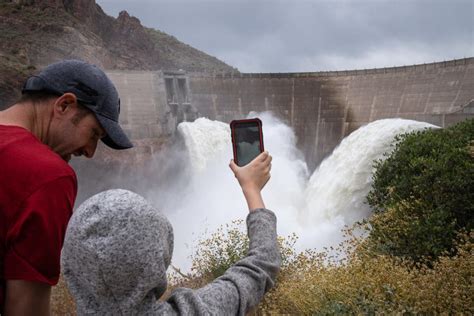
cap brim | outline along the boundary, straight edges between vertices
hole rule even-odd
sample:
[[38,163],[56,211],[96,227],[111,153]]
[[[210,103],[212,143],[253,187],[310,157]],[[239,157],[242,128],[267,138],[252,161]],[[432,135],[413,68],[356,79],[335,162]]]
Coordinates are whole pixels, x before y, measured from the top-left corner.
[[132,148],[133,145],[124,132],[118,123],[108,118],[104,117],[98,114],[96,116],[101,125],[105,130],[107,135],[101,139],[107,146],[111,148],[120,150],[121,149],[125,149]]

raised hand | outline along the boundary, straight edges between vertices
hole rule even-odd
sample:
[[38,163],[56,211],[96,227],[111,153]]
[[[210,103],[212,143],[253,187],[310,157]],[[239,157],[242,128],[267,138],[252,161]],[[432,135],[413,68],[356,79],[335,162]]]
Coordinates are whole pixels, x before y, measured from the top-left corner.
[[248,164],[242,167],[237,166],[232,159],[229,165],[241,187],[248,204],[250,210],[258,208],[265,208],[261,195],[261,191],[270,178],[271,164],[272,158],[266,150]]

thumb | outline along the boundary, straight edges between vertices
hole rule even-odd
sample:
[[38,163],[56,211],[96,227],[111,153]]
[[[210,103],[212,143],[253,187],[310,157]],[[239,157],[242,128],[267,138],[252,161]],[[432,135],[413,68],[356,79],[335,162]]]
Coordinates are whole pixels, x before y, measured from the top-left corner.
[[230,169],[234,172],[234,175],[238,170],[239,166],[236,165],[233,159],[232,159],[229,164]]

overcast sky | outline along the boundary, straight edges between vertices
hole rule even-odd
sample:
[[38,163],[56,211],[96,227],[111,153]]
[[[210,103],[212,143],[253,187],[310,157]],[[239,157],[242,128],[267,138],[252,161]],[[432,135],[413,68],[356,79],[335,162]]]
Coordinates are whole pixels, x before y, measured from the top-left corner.
[[96,0],[107,14],[115,17],[123,10],[140,19],[143,25],[154,28],[174,36],[181,41],[220,59],[244,72],[296,72],[358,69],[407,65],[474,56],[474,0],[277,0]]

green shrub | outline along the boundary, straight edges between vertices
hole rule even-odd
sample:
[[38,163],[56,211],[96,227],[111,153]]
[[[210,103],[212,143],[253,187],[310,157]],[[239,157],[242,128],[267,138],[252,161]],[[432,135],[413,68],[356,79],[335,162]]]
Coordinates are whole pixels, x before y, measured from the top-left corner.
[[446,129],[434,129],[405,134],[398,137],[393,153],[385,161],[376,161],[373,187],[367,198],[368,202],[374,209],[377,216],[372,224],[370,236],[374,241],[379,253],[408,257],[416,261],[426,258],[434,259],[446,251],[453,253],[453,241],[458,232],[463,230],[470,231],[474,228],[474,158],[472,152],[472,142],[474,138],[474,120],[470,119]]

